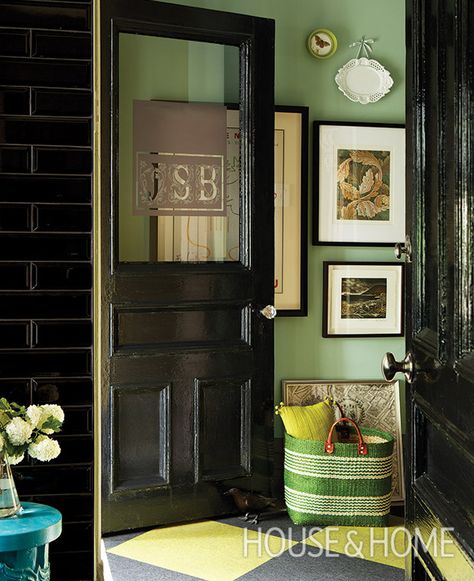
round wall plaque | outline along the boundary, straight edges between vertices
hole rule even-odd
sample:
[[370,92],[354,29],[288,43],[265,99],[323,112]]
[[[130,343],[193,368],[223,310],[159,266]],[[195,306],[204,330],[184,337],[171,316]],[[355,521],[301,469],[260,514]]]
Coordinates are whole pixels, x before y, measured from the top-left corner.
[[335,35],[330,30],[319,28],[310,33],[307,42],[308,51],[315,57],[322,59],[331,57],[336,52],[337,46],[337,40]]

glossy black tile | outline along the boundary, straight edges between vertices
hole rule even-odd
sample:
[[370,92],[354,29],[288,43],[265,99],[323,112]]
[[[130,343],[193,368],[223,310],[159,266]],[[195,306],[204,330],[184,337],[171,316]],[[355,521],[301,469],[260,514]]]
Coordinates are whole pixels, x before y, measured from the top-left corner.
[[93,528],[92,523],[64,523],[63,530],[61,535],[56,542],[56,551],[60,552],[64,551],[81,550],[85,550],[89,547],[93,540]]
[[38,404],[51,403],[61,403],[61,405],[88,405],[92,404],[93,398],[93,384],[90,378],[71,379],[59,378],[48,378],[40,379],[38,378],[33,381],[33,398]]
[[22,322],[19,321],[10,323],[0,322],[0,349],[28,348],[30,344],[30,326],[29,322]]
[[37,321],[34,326],[34,346],[40,348],[84,347],[90,346],[92,342],[92,325],[90,321],[72,322]]
[[25,60],[10,58],[0,58],[0,83],[4,85],[26,85],[52,87],[91,88],[91,68],[89,62],[65,61],[58,61],[42,59],[40,60]]
[[74,149],[60,148],[62,149],[46,148],[34,148],[34,156],[33,170],[37,173],[72,174],[90,174],[92,171],[92,154],[91,150]]
[[47,120],[31,118],[31,119],[9,117],[0,118],[0,143],[11,144],[65,145],[69,145],[90,146],[91,137],[90,126],[90,122],[86,120],[69,121],[59,120]]
[[61,512],[63,518],[63,522],[80,521],[85,521],[93,519],[93,496],[89,494],[80,495],[76,494],[74,495],[56,495],[53,497],[36,495],[31,497],[25,497],[24,501],[36,502],[42,504],[47,504],[55,508]]
[[90,203],[92,194],[91,183],[91,177],[57,177],[35,176],[5,176],[0,174],[0,201],[6,202],[65,203]]
[[29,56],[29,38],[30,32],[26,30],[25,31],[17,30],[0,30],[0,56]]
[[8,401],[12,401],[24,405],[31,405],[31,388],[29,380],[19,380],[2,378],[0,381],[0,397],[5,397]]
[[30,173],[30,154],[31,150],[30,147],[12,147],[4,146],[0,148],[0,172],[23,173]]
[[38,115],[61,116],[90,116],[92,113],[92,96],[90,92],[84,91],[66,91],[42,89],[33,89],[32,94],[32,113]]
[[[0,291],[5,290],[29,290],[29,272],[30,268],[28,263],[18,264],[0,263]],[[1,301],[1,294],[0,299]]]
[[10,260],[25,261],[29,260],[36,261],[45,260],[49,261],[62,260],[66,261],[77,260],[89,260],[91,251],[90,246],[90,235],[63,235],[59,234],[55,235],[39,234],[4,234],[0,233],[0,260]]
[[32,36],[32,56],[37,57],[49,58],[74,59],[90,59],[92,51],[91,35],[87,34],[76,34],[56,32],[37,31],[33,31]]
[[51,551],[50,558],[51,570],[58,581],[90,581],[94,578],[93,567],[93,558],[92,551],[74,552],[57,552],[55,548],[55,543],[52,543],[50,547]]
[[19,318],[23,319],[38,318],[48,319],[51,318],[86,318],[90,316],[90,308],[91,298],[89,293],[76,294],[74,293],[44,293],[40,294],[32,292],[30,293],[3,293],[0,302],[0,319],[12,319]]
[[[22,498],[55,506],[62,512],[65,525],[60,541],[51,544],[52,579],[60,581],[93,580],[92,526],[93,512],[92,476],[93,454],[93,398],[90,308],[92,279],[91,266],[91,154],[74,146],[90,147],[92,142],[91,49],[91,0],[6,0],[0,7],[0,146],[0,208],[0,378],[0,394],[24,404],[58,403],[65,408],[66,422],[61,437],[62,455],[50,464],[26,462],[15,469],[17,485]],[[29,146],[35,146],[35,151],[27,157]],[[29,33],[31,43],[25,43]]]
[[18,205],[0,204],[0,232],[17,231],[30,231],[30,207],[25,205]]
[[92,211],[90,207],[84,206],[60,206],[47,205],[38,207],[38,215],[37,230],[43,232],[65,231],[70,232],[90,232],[92,227]]
[[29,466],[21,464],[15,467],[14,472],[16,486],[19,494],[22,495],[61,494],[66,490],[70,493],[90,493],[92,490],[92,469],[89,467],[45,465]]
[[0,114],[27,115],[29,114],[30,106],[30,92],[29,88],[18,88],[0,87]]
[[36,290],[58,290],[62,289],[67,290],[73,290],[91,289],[92,285],[92,268],[90,264],[61,264],[57,265],[53,264],[39,264],[34,267],[36,277],[33,285]]
[[[0,376],[16,378],[49,376],[53,375],[62,376],[71,376],[86,375],[91,372],[91,359],[90,352],[84,351],[43,352],[32,350],[25,351],[0,351]],[[67,458],[63,461],[68,462]]]
[[92,407],[80,407],[82,408],[66,406],[62,401],[60,404],[63,408],[65,413],[65,420],[61,434],[69,436],[74,435],[92,435]]
[[93,438],[89,435],[81,436],[74,436],[58,434],[56,437],[61,447],[61,455],[50,462],[50,466],[64,463],[64,458],[67,458],[68,464],[75,464],[92,463],[94,454]]
[[35,2],[31,3],[5,2],[2,5],[2,25],[8,27],[40,28],[51,29],[80,30],[80,31],[87,30],[90,26],[90,8],[79,6],[62,6],[56,2],[42,4]]

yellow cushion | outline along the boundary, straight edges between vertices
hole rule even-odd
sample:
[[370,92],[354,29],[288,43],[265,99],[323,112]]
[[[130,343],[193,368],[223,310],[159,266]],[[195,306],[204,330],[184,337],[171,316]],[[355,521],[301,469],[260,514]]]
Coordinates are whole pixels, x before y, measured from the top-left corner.
[[276,408],[276,414],[282,418],[286,432],[293,437],[301,439],[312,440],[326,440],[330,429],[335,420],[334,408],[330,400],[326,400],[316,404],[305,406],[287,406],[282,403]]

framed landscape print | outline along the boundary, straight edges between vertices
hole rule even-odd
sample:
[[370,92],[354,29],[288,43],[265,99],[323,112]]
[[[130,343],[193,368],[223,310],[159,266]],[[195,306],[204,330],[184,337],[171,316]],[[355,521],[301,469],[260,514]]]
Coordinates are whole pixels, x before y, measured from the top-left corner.
[[403,458],[402,433],[400,410],[400,382],[396,381],[388,382],[368,380],[339,381],[327,380],[282,380],[282,392],[283,400],[286,405],[309,405],[320,402],[329,397],[337,401],[340,405],[345,415],[364,427],[375,428],[388,432],[395,437],[392,485],[392,501],[397,502],[403,501],[405,496],[404,489]]
[[314,124],[314,197],[313,244],[365,245],[390,245],[405,239],[405,129],[398,125],[366,125],[316,122]]
[[393,263],[345,262],[323,262],[323,283],[324,287],[323,306],[323,337],[338,337],[403,336],[404,327],[403,300],[404,284],[404,264]]

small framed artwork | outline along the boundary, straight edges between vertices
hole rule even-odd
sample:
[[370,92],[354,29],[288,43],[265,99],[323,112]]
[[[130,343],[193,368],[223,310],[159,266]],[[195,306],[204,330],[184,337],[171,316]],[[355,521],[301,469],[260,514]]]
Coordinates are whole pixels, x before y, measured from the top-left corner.
[[404,289],[404,264],[384,262],[375,263],[361,262],[354,263],[344,262],[323,262],[323,336],[328,338],[349,337],[402,336],[404,331],[403,295]]
[[392,501],[397,502],[403,501],[405,496],[404,489],[403,457],[402,434],[400,408],[400,381],[387,382],[370,380],[337,381],[329,380],[282,380],[282,392],[283,400],[286,405],[309,405],[320,402],[329,397],[337,401],[340,405],[345,415],[364,427],[375,428],[388,432],[395,437],[393,474],[392,481]]
[[317,58],[324,59],[331,57],[337,51],[337,40],[335,35],[329,30],[322,28],[318,28],[311,32],[307,40],[307,47],[311,55]]
[[314,126],[314,199],[313,244],[335,245],[388,246],[405,239],[405,128],[399,125],[366,125],[333,123],[315,121]]

